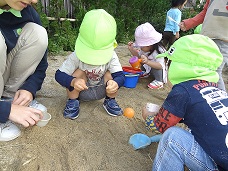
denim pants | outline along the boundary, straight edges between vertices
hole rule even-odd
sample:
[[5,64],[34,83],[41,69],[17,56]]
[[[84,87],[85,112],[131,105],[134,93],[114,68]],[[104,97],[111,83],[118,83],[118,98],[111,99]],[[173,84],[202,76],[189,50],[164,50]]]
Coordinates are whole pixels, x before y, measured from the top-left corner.
[[22,29],[22,31],[18,39],[16,46],[7,54],[7,47],[5,43],[5,40],[0,30],[0,53],[1,51],[0,60],[0,97],[1,95],[12,97],[14,94],[29,76],[34,73],[36,68],[40,62],[47,48],[48,43],[48,39],[46,29],[37,24],[33,23],[27,23]]
[[218,170],[216,165],[213,160],[210,157],[195,140],[193,135],[190,132],[183,129],[179,127],[172,127],[168,129],[167,129],[163,135],[159,143],[156,156],[153,164],[153,168],[152,171],[183,171],[184,169],[184,165],[188,167],[190,171],[214,171]]

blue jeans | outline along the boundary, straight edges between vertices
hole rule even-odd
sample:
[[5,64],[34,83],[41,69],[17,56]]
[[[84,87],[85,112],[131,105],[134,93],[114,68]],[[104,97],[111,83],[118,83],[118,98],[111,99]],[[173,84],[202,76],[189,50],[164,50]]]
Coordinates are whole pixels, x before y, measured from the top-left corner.
[[153,168],[152,171],[183,171],[184,169],[184,165],[188,167],[190,171],[214,171],[219,169],[217,167],[213,160],[209,156],[195,140],[193,135],[189,132],[179,127],[172,127],[168,129],[167,129],[163,135],[159,143],[156,156],[153,164]]

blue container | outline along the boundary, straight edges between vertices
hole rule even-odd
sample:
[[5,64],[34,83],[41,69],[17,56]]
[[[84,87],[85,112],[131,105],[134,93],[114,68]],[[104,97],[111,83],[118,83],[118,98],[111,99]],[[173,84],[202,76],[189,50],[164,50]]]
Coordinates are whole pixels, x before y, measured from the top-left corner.
[[138,81],[140,74],[136,74],[127,72],[124,72],[125,78],[124,87],[131,88],[135,88],[138,82]]

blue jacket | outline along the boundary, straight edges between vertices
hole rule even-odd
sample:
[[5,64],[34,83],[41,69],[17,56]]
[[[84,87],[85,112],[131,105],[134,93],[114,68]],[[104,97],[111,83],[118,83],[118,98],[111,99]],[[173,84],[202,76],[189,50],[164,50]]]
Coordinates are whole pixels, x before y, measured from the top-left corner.
[[[9,53],[15,46],[17,42],[19,36],[16,34],[16,30],[23,27],[26,23],[31,22],[41,25],[41,22],[38,14],[32,6],[29,6],[24,9],[21,12],[22,17],[20,18],[19,18],[15,16],[11,13],[9,12],[5,12],[0,15],[0,30],[5,39],[5,42],[7,46],[7,53]],[[47,59],[47,51],[46,51],[41,61],[33,74],[29,76],[22,86],[18,89],[21,89],[26,90],[32,93],[33,97],[35,97],[37,91],[40,90],[45,77],[46,77],[46,70],[48,66]],[[11,108],[11,104],[9,102],[1,101],[0,102],[0,122],[6,122],[8,119],[10,112]]]

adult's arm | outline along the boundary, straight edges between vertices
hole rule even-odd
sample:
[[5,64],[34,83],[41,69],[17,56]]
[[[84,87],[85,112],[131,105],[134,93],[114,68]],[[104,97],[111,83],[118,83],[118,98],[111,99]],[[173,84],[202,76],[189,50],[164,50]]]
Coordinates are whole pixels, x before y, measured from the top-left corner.
[[203,10],[198,14],[195,16],[195,17],[183,20],[186,30],[184,31],[186,31],[199,25],[200,24],[202,24],[204,20],[204,18],[206,14],[209,4],[210,0],[207,0],[205,5],[204,6]]

